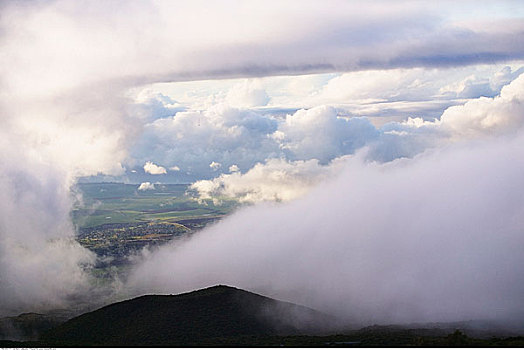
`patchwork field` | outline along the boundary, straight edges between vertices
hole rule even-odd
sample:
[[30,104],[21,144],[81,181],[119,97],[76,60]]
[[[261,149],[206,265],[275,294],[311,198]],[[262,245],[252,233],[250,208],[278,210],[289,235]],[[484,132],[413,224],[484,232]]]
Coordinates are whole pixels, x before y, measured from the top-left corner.
[[77,185],[77,191],[82,197],[81,203],[73,210],[72,214],[74,223],[80,228],[89,228],[107,224],[122,224],[156,222],[168,222],[175,223],[181,220],[205,218],[219,218],[232,211],[237,206],[237,202],[227,199],[222,199],[218,204],[210,200],[202,201],[197,201],[187,194],[188,185],[182,184],[173,184],[157,185],[155,190],[138,191],[138,185],[115,183],[89,183]]
[[211,201],[196,201],[188,191],[188,185],[178,184],[155,185],[155,190],[138,191],[138,185],[115,183],[87,183],[77,185],[76,192],[80,199],[72,212],[73,221],[78,231],[77,240],[85,247],[95,252],[99,257],[109,257],[105,263],[98,263],[104,266],[125,264],[129,255],[147,246],[154,246],[167,243],[175,237],[190,234],[220,219],[238,206],[237,202],[223,198],[219,203]]

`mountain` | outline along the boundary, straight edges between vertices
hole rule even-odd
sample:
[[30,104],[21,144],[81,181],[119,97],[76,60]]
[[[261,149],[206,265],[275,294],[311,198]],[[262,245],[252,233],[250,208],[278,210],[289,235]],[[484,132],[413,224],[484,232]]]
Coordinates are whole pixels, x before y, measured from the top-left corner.
[[216,286],[205,289],[178,295],[148,295],[109,305],[95,311],[78,316],[44,333],[41,339],[44,343],[67,346],[188,346],[202,344],[210,340],[216,345],[220,340],[233,337],[311,334],[317,334],[337,325],[337,320],[332,317],[302,306],[280,301],[228,286]]
[[[521,332],[506,333],[485,322],[442,323],[380,326],[376,325],[354,330],[340,328],[339,322],[332,317],[302,306],[280,301],[242,290],[226,286],[217,286],[179,295],[149,295],[109,305],[71,319],[46,331],[38,340],[27,341],[0,340],[0,347],[18,347],[31,348],[54,347],[221,347],[407,347],[524,347],[524,338]],[[29,330],[36,328],[42,330],[51,326],[46,315],[24,314],[7,320],[30,335]]]

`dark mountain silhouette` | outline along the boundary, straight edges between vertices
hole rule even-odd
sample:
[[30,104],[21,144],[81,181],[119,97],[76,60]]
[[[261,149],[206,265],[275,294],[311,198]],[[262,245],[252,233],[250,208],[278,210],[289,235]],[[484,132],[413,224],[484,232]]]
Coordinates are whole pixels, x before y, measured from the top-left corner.
[[[151,347],[156,346],[173,347],[370,347],[522,347],[524,343],[523,333],[503,334],[484,322],[462,322],[458,323],[370,326],[356,330],[339,328],[337,319],[305,307],[272,299],[228,286],[216,286],[205,289],[178,295],[149,295],[109,305],[92,312],[83,314],[46,331],[39,339],[22,341],[0,340],[0,347],[21,347],[30,348],[53,347]],[[46,315],[24,314],[9,320],[10,324],[16,320],[18,329],[30,330],[36,328],[42,330],[51,326]]]
[[219,340],[233,337],[311,334],[318,334],[335,326],[338,322],[332,317],[302,306],[280,301],[242,290],[226,286],[216,286],[205,289],[178,295],[149,295],[109,305],[95,311],[78,316],[44,333],[41,339],[44,343],[67,346],[158,346],[197,345],[213,339],[214,344]]

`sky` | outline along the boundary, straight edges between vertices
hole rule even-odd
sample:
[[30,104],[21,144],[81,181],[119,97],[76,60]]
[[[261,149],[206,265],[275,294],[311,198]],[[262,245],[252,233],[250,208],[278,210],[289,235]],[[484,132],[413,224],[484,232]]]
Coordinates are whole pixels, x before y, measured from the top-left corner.
[[[136,184],[143,191],[159,183],[188,183],[200,198],[232,197],[254,205],[186,243],[174,244],[142,258],[127,288],[142,292],[181,291],[222,281],[329,310],[338,309],[327,301],[347,300],[361,319],[403,321],[485,316],[495,309],[501,318],[524,312],[521,298],[524,287],[517,248],[523,245],[520,214],[524,207],[521,182],[524,111],[524,7],[520,1],[440,1],[433,3],[409,1],[363,3],[354,1],[112,1],[4,1],[0,6],[0,292],[0,310],[4,314],[67,303],[71,296],[89,289],[89,268],[97,258],[74,241],[75,230],[70,219],[71,207],[81,199],[70,190],[79,182],[117,181]],[[376,293],[382,280],[394,285],[394,293]],[[283,272],[274,279],[263,268],[271,256],[272,268]],[[193,266],[210,273],[181,273],[178,266]],[[303,225],[301,211],[310,212],[317,225]],[[252,222],[270,223],[262,232],[245,227]],[[449,290],[433,287],[452,273]],[[274,233],[269,243],[257,242],[267,229]],[[426,307],[434,300],[443,300],[442,309]],[[201,258],[214,251],[210,265]],[[475,295],[467,303],[461,302],[469,292]],[[384,250],[392,240],[395,253]],[[357,250],[356,262],[346,257]],[[298,261],[295,246],[305,255]],[[394,311],[400,305],[406,306],[406,312]],[[382,266],[391,266],[391,271],[379,271]],[[493,309],[480,307],[491,302]]]

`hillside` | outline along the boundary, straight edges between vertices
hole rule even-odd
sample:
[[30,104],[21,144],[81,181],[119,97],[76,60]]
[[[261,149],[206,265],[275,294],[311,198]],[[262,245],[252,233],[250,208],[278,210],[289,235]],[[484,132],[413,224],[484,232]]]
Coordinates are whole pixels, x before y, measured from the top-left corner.
[[123,346],[188,345],[201,343],[207,340],[217,342],[219,338],[304,334],[314,334],[336,324],[334,318],[305,307],[279,301],[235,288],[224,286],[217,286],[179,295],[149,295],[109,305],[95,311],[76,317],[45,333],[42,339],[46,344],[66,345]]

